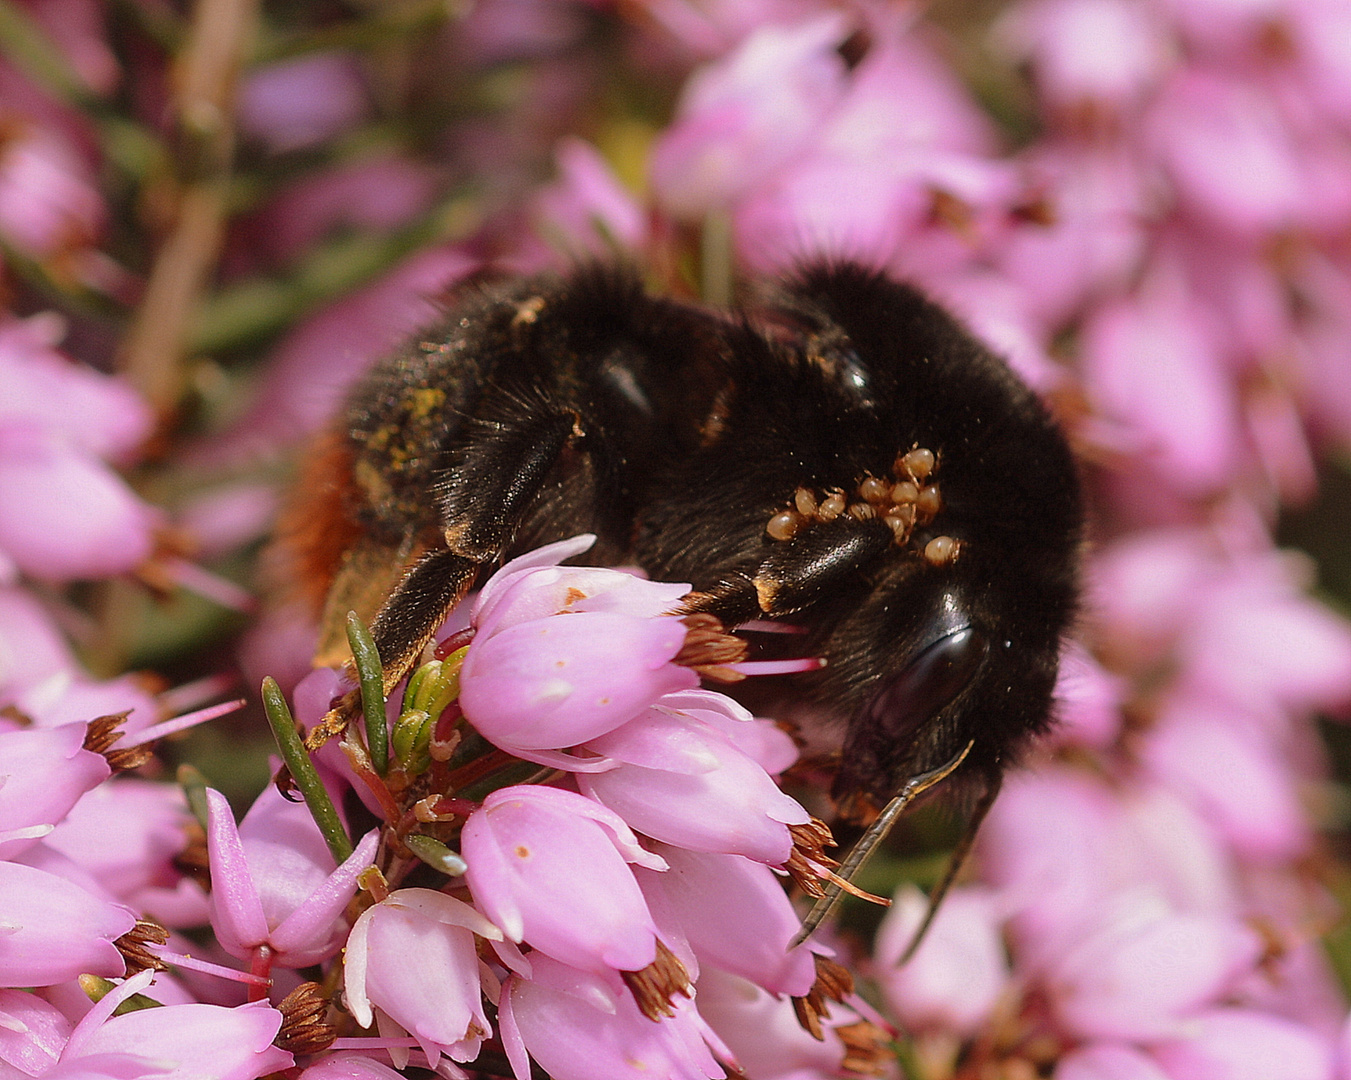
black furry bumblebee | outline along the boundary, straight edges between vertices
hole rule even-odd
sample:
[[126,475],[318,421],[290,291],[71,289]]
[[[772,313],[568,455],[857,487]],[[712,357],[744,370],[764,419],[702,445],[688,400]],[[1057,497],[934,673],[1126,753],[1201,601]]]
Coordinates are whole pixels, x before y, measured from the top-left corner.
[[1076,469],[1067,443],[1045,408],[1007,366],[916,290],[853,263],[805,266],[752,308],[730,314],[645,293],[635,273],[606,266],[466,290],[442,321],[371,372],[352,396],[346,420],[311,460],[291,533],[303,577],[326,601],[326,659],[336,658],[346,611],[375,616],[373,632],[390,687],[408,672],[450,609],[489,568],[526,549],[587,531],[601,538],[589,559],[604,564],[635,562],[657,579],[694,582],[687,610],[712,614],[726,626],[782,618],[809,628],[805,648],[826,661],[819,671],[783,677],[783,694],[835,719],[843,748],[833,790],[837,800],[892,800],[892,816],[920,791],[950,774],[976,797],[969,837],[997,793],[1004,768],[1049,722],[1062,637],[1075,609],[1082,512]]

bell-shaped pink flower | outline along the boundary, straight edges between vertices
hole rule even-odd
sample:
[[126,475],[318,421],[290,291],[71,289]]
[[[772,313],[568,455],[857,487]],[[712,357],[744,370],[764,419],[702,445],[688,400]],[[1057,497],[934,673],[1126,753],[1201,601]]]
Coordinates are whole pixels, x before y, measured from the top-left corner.
[[640,833],[685,849],[739,854],[770,865],[782,865],[792,853],[792,839],[787,825],[808,823],[810,816],[797,802],[779,789],[770,776],[710,723],[657,706],[619,728],[586,744],[588,749],[623,764],[609,771],[577,775],[581,792],[609,807]]
[[746,978],[774,994],[806,995],[816,981],[815,951],[829,952],[811,941],[787,948],[800,928],[800,921],[779,879],[767,866],[738,855],[693,852],[666,845],[657,846],[670,868],[663,874],[638,873],[644,890],[655,890],[664,897],[700,962]]
[[1058,1061],[1054,1075],[1056,1080],[1169,1080],[1166,1075],[1152,1057],[1140,1050],[1123,1044],[1107,1042],[1091,1044],[1071,1050]]
[[707,1041],[721,1045],[698,1016],[693,1003],[682,1000],[675,1004],[675,1016],[654,1022],[642,1014],[629,994],[615,994],[603,978],[593,973],[575,970],[547,957],[532,957],[530,979],[513,974],[504,983],[499,1015],[502,1039],[517,1080],[528,1080],[531,1074],[527,1052],[553,1080],[594,1080],[598,1077],[616,1080],[715,1080],[726,1075],[708,1049]]
[[137,497],[121,478],[97,460],[73,450],[56,436],[19,422],[0,423],[0,543],[0,551],[23,570],[37,577],[58,580],[102,577],[127,572],[150,555],[153,544],[152,532],[159,519],[156,511]]
[[1179,1037],[1155,1045],[1150,1049],[1169,1080],[1330,1080],[1333,1072],[1333,1057],[1328,1038],[1294,1021],[1266,1013],[1240,1008],[1218,1008],[1191,1019]]
[[18,863],[0,861],[0,981],[0,987],[51,986],[87,973],[108,977],[122,976],[126,964],[113,942],[137,922],[133,913],[120,905],[109,903],[71,882],[46,871]]
[[109,1014],[125,997],[150,985],[150,971],[129,979],[93,1007],[75,1027],[56,1067],[42,1075],[50,1080],[128,1080],[151,1076],[168,1080],[251,1080],[294,1065],[293,1055],[271,1044],[282,1024],[282,1014],[262,1000],[233,1008],[207,1004],[182,1004],[132,1011],[116,1017]]
[[0,859],[10,859],[39,839],[39,833],[61,821],[76,803],[110,775],[111,768],[102,756],[82,748],[88,725],[71,724],[53,728],[34,728],[0,733]]
[[880,925],[875,946],[876,976],[891,1007],[906,1030],[938,1029],[966,1036],[979,1032],[1011,978],[1001,934],[1002,918],[996,899],[987,889],[959,888],[949,891],[927,935],[912,958],[903,967],[899,962],[927,910],[927,899],[913,886],[901,890]]
[[1085,934],[1047,975],[1055,1010],[1068,1029],[1087,1037],[1145,1041],[1179,1035],[1185,1037],[1192,1015],[1224,998],[1254,967],[1264,948],[1256,932],[1234,917],[1175,912],[1144,890],[1119,893],[1100,914],[1097,929]]
[[337,868],[305,805],[288,803],[270,786],[261,794],[239,828],[224,796],[208,788],[208,850],[212,879],[211,904],[212,922],[218,942],[231,955],[245,959],[265,944],[273,951],[273,962],[284,967],[301,967],[320,962],[338,951],[348,932],[342,913],[355,891],[357,876],[372,863],[378,842],[378,830],[366,834],[348,859]]
[[208,921],[208,898],[199,885],[175,868],[173,861],[186,845],[185,825],[191,817],[182,789],[177,786],[120,775],[85,795],[60,824],[42,841],[45,847],[58,851],[91,873],[112,896],[168,927],[200,926]]
[[592,612],[536,620],[509,628],[487,639],[475,638],[462,668],[460,703],[468,720],[490,741],[506,750],[546,750],[575,746],[611,730],[635,716],[664,693],[696,686],[699,678],[690,670],[670,663],[683,646],[686,630],[679,618],[637,619],[626,615]]
[[362,913],[353,927],[344,950],[345,993],[348,1005],[360,1026],[371,1027],[377,1009],[414,1037],[433,1065],[443,1053],[457,1061],[471,1061],[477,1056],[482,1039],[492,1034],[482,1001],[475,936],[501,941],[502,933],[475,909],[460,901],[430,889],[400,889]]
[[469,867],[465,875],[478,908],[513,942],[526,941],[536,949],[574,967],[596,972],[640,970],[653,962],[657,954],[656,928],[628,863],[633,862],[660,871],[666,862],[641,848],[629,827],[614,812],[578,794],[554,788],[515,786],[493,792],[463,826],[460,851]]
[[368,1056],[350,1052],[336,1052],[324,1056],[300,1073],[300,1080],[404,1080],[404,1074]]

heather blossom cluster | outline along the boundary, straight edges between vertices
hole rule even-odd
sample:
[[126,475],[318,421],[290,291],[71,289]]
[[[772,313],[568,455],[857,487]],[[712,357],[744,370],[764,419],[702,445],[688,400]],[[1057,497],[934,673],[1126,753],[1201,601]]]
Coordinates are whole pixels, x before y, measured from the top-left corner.
[[[391,1078],[419,1068],[444,1076],[653,1077],[768,1080],[1054,1076],[1055,1080],[1348,1080],[1351,1066],[1345,958],[1324,948],[1343,917],[1326,831],[1345,825],[1316,718],[1351,708],[1351,625],[1314,597],[1310,562],[1274,541],[1282,510],[1314,497],[1321,466],[1351,440],[1351,8],[1337,0],[1017,0],[959,47],[914,7],[889,3],[483,0],[471,9],[343,24],[327,10],[262,12],[264,47],[239,47],[237,96],[211,88],[212,52],[254,25],[247,4],[205,4],[189,19],[167,5],[15,0],[0,38],[0,1077]],[[860,259],[921,285],[956,311],[1052,403],[1079,451],[1094,512],[1083,613],[1062,667],[1056,732],[1006,783],[964,872],[912,960],[900,963],[925,905],[905,884],[873,936],[856,917],[794,949],[795,897],[826,867],[822,826],[776,782],[800,753],[783,729],[702,685],[701,674],[753,674],[717,635],[669,615],[688,586],[562,563],[586,557],[584,537],[516,559],[447,622],[433,661],[310,758],[275,684],[264,690],[282,748],[281,782],[249,800],[186,769],[172,785],[147,748],[234,705],[195,711],[227,677],[169,690],[125,668],[153,655],[124,598],[191,588],[243,610],[241,590],[192,561],[250,553],[276,503],[275,459],[325,420],[366,364],[435,313],[437,292],[482,269],[532,271],[618,254],[671,278],[692,265],[707,297],[722,301],[742,273],[773,273],[820,252]],[[311,731],[348,686],[338,671],[307,672],[314,627],[259,586],[267,603],[238,650],[248,684],[275,674]],[[161,366],[126,359],[127,325],[165,333]],[[220,637],[194,637],[189,674],[230,669]],[[978,105],[958,71],[979,82],[1011,130]],[[161,277],[182,286],[177,308],[151,304]],[[199,36],[193,20],[228,9],[241,17]],[[228,175],[231,142],[241,184],[213,202]]]

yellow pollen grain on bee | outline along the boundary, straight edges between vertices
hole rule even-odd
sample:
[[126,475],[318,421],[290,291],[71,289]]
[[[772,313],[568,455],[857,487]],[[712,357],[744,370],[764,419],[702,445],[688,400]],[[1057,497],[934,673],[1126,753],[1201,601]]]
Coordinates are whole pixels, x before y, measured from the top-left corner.
[[813,517],[817,514],[818,506],[815,495],[808,489],[800,486],[794,494],[794,502],[797,512],[808,518]]
[[794,511],[783,511],[773,516],[766,527],[766,532],[772,539],[781,541],[792,539],[798,532],[804,524],[804,519]]
[[876,511],[873,505],[866,502],[851,504],[848,508],[848,515],[858,521],[872,520],[876,515]]

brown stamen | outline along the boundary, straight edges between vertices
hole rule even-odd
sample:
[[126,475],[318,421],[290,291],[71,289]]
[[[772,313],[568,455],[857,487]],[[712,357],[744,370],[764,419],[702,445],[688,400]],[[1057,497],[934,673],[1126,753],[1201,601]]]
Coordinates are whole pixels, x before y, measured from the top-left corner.
[[630,989],[639,1008],[647,1018],[655,1022],[676,1015],[672,999],[677,993],[687,998],[692,997],[693,989],[687,970],[681,962],[661,940],[656,940],[656,960],[639,971],[621,971],[621,976]]
[[153,759],[153,751],[148,745],[121,749],[115,748],[115,744],[122,738],[124,725],[129,715],[129,710],[120,713],[104,715],[89,722],[83,748],[102,755],[115,771],[125,771],[137,768]]
[[853,992],[854,986],[852,977],[846,969],[837,963],[817,954],[814,958],[816,964],[817,978],[808,994],[793,999],[795,1013],[801,1026],[818,1041],[824,1041],[824,1036],[821,1020],[829,1016],[828,1000],[841,1003]]
[[697,612],[681,617],[687,629],[684,643],[674,659],[674,663],[691,668],[703,677],[725,682],[739,680],[742,676],[727,666],[746,660],[748,648],[743,640],[728,632],[717,617],[707,613]]
[[138,919],[132,928],[113,942],[126,963],[128,976],[147,970],[166,971],[168,967],[148,946],[152,945],[163,946],[168,942],[169,930],[150,920]]
[[306,981],[284,998],[278,1007],[283,1016],[281,1028],[274,1042],[278,1047],[295,1054],[311,1054],[326,1050],[337,1038],[338,1030],[326,1020],[330,1002],[323,994],[319,983]]

